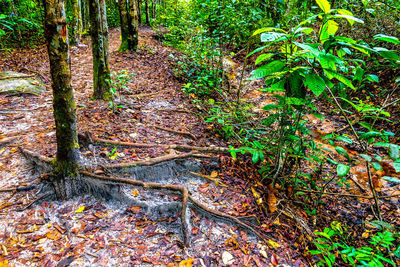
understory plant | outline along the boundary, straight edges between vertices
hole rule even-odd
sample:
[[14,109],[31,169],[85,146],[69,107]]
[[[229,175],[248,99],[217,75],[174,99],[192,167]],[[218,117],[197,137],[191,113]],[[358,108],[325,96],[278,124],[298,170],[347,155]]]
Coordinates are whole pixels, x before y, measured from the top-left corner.
[[112,95],[112,99],[111,99],[109,104],[109,108],[112,108],[114,113],[116,112],[118,108],[123,108],[123,106],[121,105],[115,105],[115,99],[117,98],[118,94],[123,93],[131,94],[132,93],[128,86],[126,85],[132,82],[132,77],[136,74],[132,73],[128,73],[126,70],[122,70],[118,72],[114,72],[110,73],[110,78],[106,80],[106,81],[110,83],[110,92]]
[[396,238],[399,239],[399,234],[393,226],[381,221],[373,221],[368,223],[381,230],[375,233],[364,232],[364,236],[370,239],[368,241],[369,246],[356,247],[348,245],[352,240],[348,227],[344,226],[339,222],[333,221],[330,227],[326,227],[322,232],[316,231],[315,233],[317,237],[314,243],[317,249],[308,251],[312,255],[317,255],[321,257],[318,263],[319,266],[334,266],[339,255],[343,262],[352,266],[378,266],[383,267],[388,265],[397,266],[393,260],[394,257],[400,258],[400,245],[396,244]]

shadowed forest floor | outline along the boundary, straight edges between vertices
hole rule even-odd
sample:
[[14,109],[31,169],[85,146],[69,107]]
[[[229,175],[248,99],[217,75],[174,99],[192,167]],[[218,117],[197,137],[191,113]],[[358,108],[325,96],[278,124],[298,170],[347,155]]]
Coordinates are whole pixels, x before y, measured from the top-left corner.
[[[193,166],[184,173],[178,173],[172,183],[186,183],[194,197],[211,208],[239,217],[258,219],[257,229],[265,235],[265,240],[260,240],[254,235],[222,219],[210,218],[193,210],[190,215],[190,247],[183,247],[179,210],[158,214],[115,200],[96,199],[92,196],[83,196],[62,202],[45,199],[35,203],[37,188],[28,188],[39,184],[38,175],[18,151],[18,146],[53,158],[56,152],[55,131],[52,110],[52,97],[47,52],[44,46],[33,49],[18,49],[8,53],[0,51],[0,71],[9,70],[34,75],[45,83],[47,90],[39,96],[27,95],[0,95],[0,245],[1,249],[0,264],[5,261],[16,266],[38,265],[43,266],[129,266],[133,265],[204,266],[234,265],[239,266],[266,266],[290,263],[294,266],[308,265],[318,260],[306,253],[311,249],[312,231],[323,229],[333,221],[343,222],[356,242],[362,244],[371,229],[364,223],[373,220],[370,200],[353,196],[345,197],[340,194],[370,195],[365,164],[357,147],[339,143],[351,157],[358,158],[359,162],[352,166],[346,188],[332,182],[325,189],[334,195],[295,197],[293,191],[281,192],[279,185],[274,189],[263,185],[263,180],[247,155],[235,161],[229,155],[217,154],[217,158],[177,161],[179,166]],[[85,39],[82,45],[71,48],[72,79],[77,107],[79,133],[89,132],[95,137],[109,140],[153,144],[175,144],[205,147],[227,145],[202,118],[202,110],[192,103],[193,97],[182,92],[182,82],[175,77],[173,56],[178,57],[180,52],[165,46],[155,38],[151,28],[141,27],[140,32],[139,48],[137,53],[119,53],[120,38],[118,29],[110,30],[110,66],[112,72],[126,71],[134,74],[126,92],[121,92],[115,102],[121,106],[114,114],[107,101],[92,101],[92,58],[89,38]],[[93,172],[97,174],[109,174],[101,165],[151,159],[180,152],[165,147],[141,148],[87,145],[81,147],[82,154],[88,162],[97,167]],[[341,161],[346,159],[323,137],[332,132],[339,131],[346,132],[344,119],[324,101],[316,103],[325,117],[321,119],[311,115],[306,116],[313,140],[329,153],[330,158]],[[271,94],[260,91],[261,81],[246,81],[242,95],[245,101],[252,104],[255,120],[268,115],[261,107],[276,101]],[[400,185],[388,183],[380,177],[385,176],[399,177],[390,162],[383,159],[381,171],[372,171],[373,183],[381,195],[396,196],[400,193]],[[119,189],[132,198],[153,203],[179,203],[180,198],[167,196],[160,192],[120,185]],[[386,222],[396,225],[400,223],[398,197],[381,200],[382,214]],[[237,88],[242,65],[231,61],[231,86]],[[319,175],[336,173],[336,165],[326,165]],[[22,192],[8,189],[15,188],[32,189]],[[312,169],[310,162],[299,168]],[[149,180],[158,181],[155,173]],[[304,209],[309,206],[314,208],[313,212]],[[262,198],[262,206],[255,203]],[[188,172],[201,172],[200,176]],[[257,197],[256,189],[262,196]]]
[[[183,248],[179,228],[179,213],[174,217],[153,218],[152,214],[146,214],[138,207],[131,207],[115,200],[107,201],[89,196],[77,197],[65,202],[47,201],[38,202],[22,211],[18,211],[34,201],[37,189],[26,192],[0,192],[0,240],[3,253],[2,261],[8,260],[9,264],[21,265],[62,266],[116,265],[121,266],[153,264],[175,266],[193,263],[199,266],[222,265],[226,264],[267,266],[271,263],[294,261],[299,267],[298,253],[289,249],[290,245],[281,233],[273,232],[266,223],[261,226],[268,238],[266,243],[226,222],[208,218],[191,212],[191,243],[189,248]],[[88,38],[83,45],[71,48],[72,68],[72,79],[77,107],[79,132],[89,132],[98,138],[141,143],[181,144],[201,146],[226,146],[204,124],[189,96],[182,94],[181,84],[174,76],[170,54],[178,52],[164,46],[154,38],[151,28],[140,28],[139,52],[133,54],[117,52],[120,42],[118,29],[110,30],[110,63],[111,71],[125,70],[129,73],[135,73],[132,83],[128,84],[130,92],[121,94],[118,103],[125,107],[114,114],[108,106],[109,102],[89,100],[92,94],[92,59]],[[37,75],[46,85],[47,91],[39,96],[0,96],[1,136],[16,139],[0,148],[0,189],[17,188],[38,184],[38,176],[17,151],[19,146],[53,158],[56,150],[55,131],[52,110],[52,99],[47,51],[43,46],[33,49],[21,49],[0,57],[0,70],[9,70]],[[220,179],[228,187],[218,186],[206,179],[190,182],[199,197],[211,207],[236,216],[262,216],[249,189],[249,181],[257,175],[256,170],[246,164],[236,164],[229,156],[220,155],[219,166],[212,160],[202,160],[203,174]],[[82,154],[93,162],[121,163],[139,159],[146,159],[174,153],[161,147],[148,149],[122,148],[104,147],[99,149],[82,147]],[[135,197],[141,197],[144,191],[123,187]],[[179,134],[163,130],[154,126],[172,129],[190,134]],[[100,169],[95,172],[99,174],[105,172]],[[173,202],[178,198],[169,198]]]

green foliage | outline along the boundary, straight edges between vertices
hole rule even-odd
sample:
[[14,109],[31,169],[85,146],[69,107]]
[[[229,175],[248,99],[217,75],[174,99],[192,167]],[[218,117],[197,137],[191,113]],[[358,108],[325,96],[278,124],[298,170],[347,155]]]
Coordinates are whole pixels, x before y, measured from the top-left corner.
[[347,245],[351,240],[349,233],[349,229],[345,226],[343,227],[340,222],[335,221],[331,223],[331,227],[327,227],[321,232],[316,231],[315,234],[320,237],[315,239],[314,245],[318,249],[309,251],[310,255],[318,255],[322,256],[318,264],[321,266],[334,266],[339,254],[344,263],[354,266],[385,266],[386,264],[395,265],[391,257],[393,255],[398,257],[396,246],[394,245],[395,237],[398,233],[393,234],[391,231],[387,230],[383,231],[384,228],[393,229],[393,227],[384,222],[376,221],[370,223],[376,225],[382,230],[371,236],[369,241],[370,245],[357,248]]
[[136,74],[132,73],[129,73],[125,70],[120,70],[122,71],[110,73],[110,79],[105,80],[110,83],[110,92],[112,95],[112,100],[110,100],[110,104],[109,107],[112,108],[114,113],[116,112],[118,108],[123,108],[123,106],[119,105],[115,105],[114,101],[118,94],[123,93],[128,93],[128,94],[132,93],[127,84],[128,84],[133,81],[132,80],[131,78]]

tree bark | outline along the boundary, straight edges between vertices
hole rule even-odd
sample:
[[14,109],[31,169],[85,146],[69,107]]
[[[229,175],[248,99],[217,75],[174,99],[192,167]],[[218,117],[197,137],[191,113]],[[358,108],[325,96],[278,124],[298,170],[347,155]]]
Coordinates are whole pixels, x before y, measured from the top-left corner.
[[138,22],[140,26],[142,23],[142,19],[141,4],[141,0],[136,0],[137,8],[138,18]]
[[129,50],[128,38],[129,34],[129,22],[127,4],[127,0],[118,0],[118,5],[120,14],[121,34],[121,44],[119,50],[120,51],[124,51]]
[[110,100],[112,98],[112,94],[110,92],[110,83],[108,80],[110,77],[109,58],[108,47],[108,29],[107,24],[105,0],[89,0],[89,8],[91,27],[92,50],[93,58],[93,71],[94,89],[93,98],[96,99]]
[[82,19],[81,4],[81,0],[72,0],[73,12],[73,18],[72,25],[71,30],[72,28],[71,41],[71,45],[76,45],[80,43],[81,36],[82,30]]
[[148,1],[150,0],[145,0],[145,11],[146,25],[150,25],[150,18],[149,5]]
[[139,20],[137,6],[134,0],[128,0],[129,2],[129,34],[128,38],[129,48],[132,52],[137,50],[138,42],[138,36],[139,36],[138,32]]
[[65,15],[64,0],[44,0],[45,14],[45,29],[52,81],[53,95],[53,106],[56,129],[57,149],[56,159],[54,163],[55,180],[53,184],[58,198],[63,199],[68,198],[65,182],[65,178],[72,178],[78,176],[79,146],[78,142],[76,109],[71,82],[70,59],[68,41],[68,33]]

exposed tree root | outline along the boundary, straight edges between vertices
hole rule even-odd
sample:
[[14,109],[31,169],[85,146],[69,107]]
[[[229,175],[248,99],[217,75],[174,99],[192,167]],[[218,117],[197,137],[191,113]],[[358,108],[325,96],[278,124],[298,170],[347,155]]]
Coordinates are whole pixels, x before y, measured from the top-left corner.
[[192,174],[206,179],[211,181],[215,183],[216,186],[222,185],[220,186],[224,187],[228,187],[228,186],[220,181],[220,179],[212,177],[208,175],[205,175],[200,173],[190,172]]
[[177,159],[190,158],[188,157],[203,158],[215,158],[215,157],[203,154],[197,154],[193,152],[186,152],[188,153],[176,154],[170,154],[168,155],[155,158],[152,158],[144,160],[139,160],[125,163],[113,164],[103,165],[102,167],[106,169],[121,168],[125,168],[141,166],[149,166],[157,164],[163,162]]
[[109,140],[98,138],[92,135],[88,132],[79,135],[80,141],[93,144],[97,143],[102,144],[114,145],[119,146],[123,146],[139,148],[150,148],[161,147],[165,149],[173,149],[187,151],[192,151],[212,153],[229,153],[230,149],[229,148],[212,146],[208,147],[200,147],[187,145],[167,144],[166,145],[162,144],[135,143],[129,142],[123,142],[119,141]]
[[36,188],[36,186],[27,186],[23,187],[18,187],[8,188],[0,189],[0,192],[17,192],[28,191],[32,190]]
[[180,135],[182,135],[190,138],[194,140],[197,140],[196,136],[195,136],[191,133],[189,132],[176,130],[169,128],[162,127],[155,125],[149,125],[147,126],[153,127],[157,129],[173,133]]
[[3,145],[11,142],[16,140],[18,137],[16,136],[12,137],[8,137],[1,139],[0,140],[0,145]]
[[215,210],[211,209],[206,206],[202,204],[191,196],[186,186],[181,185],[163,184],[149,182],[145,182],[124,178],[109,176],[104,176],[98,175],[85,171],[79,172],[83,175],[106,182],[114,184],[125,184],[147,188],[158,189],[164,189],[179,192],[182,196],[182,211],[181,216],[183,237],[185,245],[188,246],[188,239],[189,235],[188,230],[188,226],[186,220],[186,208],[189,201],[196,208],[214,217],[226,220],[235,224],[253,233],[258,236],[261,240],[266,241],[265,237],[257,230],[253,227],[246,223],[241,221],[237,218],[228,214]]

